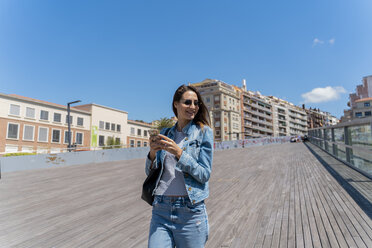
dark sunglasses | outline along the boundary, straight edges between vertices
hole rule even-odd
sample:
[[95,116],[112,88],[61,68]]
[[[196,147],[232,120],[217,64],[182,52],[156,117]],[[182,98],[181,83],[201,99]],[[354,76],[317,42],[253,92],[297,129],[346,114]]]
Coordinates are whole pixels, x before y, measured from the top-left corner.
[[[188,100],[184,100],[183,103],[184,104],[188,106],[191,106],[192,104],[192,100],[186,99]],[[194,106],[200,106],[201,104],[202,103],[197,100],[194,100]]]

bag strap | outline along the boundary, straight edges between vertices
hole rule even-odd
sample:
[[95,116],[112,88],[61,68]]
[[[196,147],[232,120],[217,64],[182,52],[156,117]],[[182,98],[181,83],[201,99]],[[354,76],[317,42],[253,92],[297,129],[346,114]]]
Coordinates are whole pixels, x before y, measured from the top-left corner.
[[[167,129],[164,134],[164,135],[168,137],[168,134],[171,128],[167,128]],[[158,165],[159,165],[160,161],[158,161]],[[159,168],[160,167],[158,167],[158,168]]]

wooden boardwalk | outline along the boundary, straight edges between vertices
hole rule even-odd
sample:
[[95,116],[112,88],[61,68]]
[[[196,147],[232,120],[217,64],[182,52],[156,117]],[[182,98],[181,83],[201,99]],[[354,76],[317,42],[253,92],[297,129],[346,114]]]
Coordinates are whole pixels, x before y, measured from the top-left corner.
[[[210,196],[206,201],[210,224],[210,236],[206,247],[212,248],[223,247],[372,247],[372,222],[366,213],[340,184],[318,160],[304,144],[299,143],[265,146],[215,152],[213,169],[210,185]],[[147,247],[148,228],[152,209],[140,199],[141,185],[144,178],[144,159],[127,161],[8,173],[4,173],[0,182],[0,247],[124,247]],[[364,199],[370,199],[372,192],[372,181],[361,177],[351,183],[353,187],[360,188]]]

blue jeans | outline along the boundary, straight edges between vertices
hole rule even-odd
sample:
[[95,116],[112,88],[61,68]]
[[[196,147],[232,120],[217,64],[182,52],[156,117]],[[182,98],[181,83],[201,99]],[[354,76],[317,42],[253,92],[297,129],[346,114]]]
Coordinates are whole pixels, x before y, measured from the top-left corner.
[[208,218],[204,201],[196,204],[192,205],[188,197],[179,197],[155,196],[153,204],[152,217],[150,227],[148,248],[155,248],[203,248],[208,238],[209,231]]

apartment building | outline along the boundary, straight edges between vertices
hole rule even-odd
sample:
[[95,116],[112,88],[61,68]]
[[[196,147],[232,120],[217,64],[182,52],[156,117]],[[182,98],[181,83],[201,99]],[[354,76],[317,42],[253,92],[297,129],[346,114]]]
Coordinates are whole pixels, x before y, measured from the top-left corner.
[[128,130],[129,130],[127,138],[127,143],[129,147],[145,147],[149,146],[149,133],[148,131],[155,127],[150,123],[142,122],[140,121],[128,120]]
[[241,110],[242,122],[244,137],[245,139],[252,138],[263,137],[267,137],[274,136],[273,123],[273,112],[272,105],[267,97],[263,96],[258,92],[246,91],[244,81],[241,96]]
[[302,108],[295,105],[291,103],[287,106],[288,110],[289,130],[289,136],[303,135],[307,134],[308,130],[307,119],[307,115],[305,109]]
[[[17,152],[56,153],[66,151],[68,143],[68,125],[67,110],[66,106],[39,100],[12,94],[0,94],[0,154],[6,153]],[[90,131],[91,113],[71,107],[70,119],[71,129],[71,143],[75,144],[79,147],[90,147]]]
[[[349,101],[347,105],[351,108],[350,109],[344,110],[344,116],[341,117],[341,122],[343,122],[350,121],[354,119],[364,117],[365,115],[364,111],[365,112],[367,112],[367,116],[368,118],[368,107],[367,107],[363,105],[365,101],[368,106],[368,99],[372,97],[372,75],[370,76],[363,77],[361,85],[357,85],[355,93],[349,94]],[[367,108],[365,111],[364,109],[365,107]]]
[[307,134],[307,115],[306,110],[302,108],[294,105],[294,104],[282,99],[273,96],[269,96],[268,98],[273,107],[273,131],[275,137],[282,136],[294,136],[303,135]]
[[306,111],[308,118],[308,129],[321,127],[335,125],[340,121],[334,116],[333,116],[328,112],[322,111],[318,109],[314,108],[312,110],[311,106],[308,110],[307,108]]
[[126,147],[128,143],[126,137],[130,134],[127,127],[128,117],[128,112],[120,110],[109,107],[92,103],[88,104],[75,106],[75,109],[79,109],[91,113],[91,120],[89,124],[91,132],[91,141],[90,146],[94,148],[107,146],[110,139],[114,140],[116,144],[120,144],[121,146]]
[[272,105],[273,113],[273,132],[275,137],[285,136],[289,136],[289,125],[288,114],[287,101],[285,101],[276,97],[270,96],[269,98]]
[[369,98],[363,98],[355,101],[354,107],[351,110],[351,114],[355,120],[355,118],[360,118],[371,117],[372,109],[372,97],[367,97]]
[[372,97],[372,75],[370,76],[363,77],[361,85],[357,85],[355,93],[351,93],[349,96],[350,100],[348,104],[349,107],[353,108],[355,105],[357,100],[361,100],[360,99]]
[[207,107],[210,115],[212,129],[213,127],[215,141],[236,140],[241,138],[241,114],[240,91],[238,88],[221,81],[213,79],[205,79],[204,81],[192,84],[191,85],[197,88],[203,98],[203,100]]

